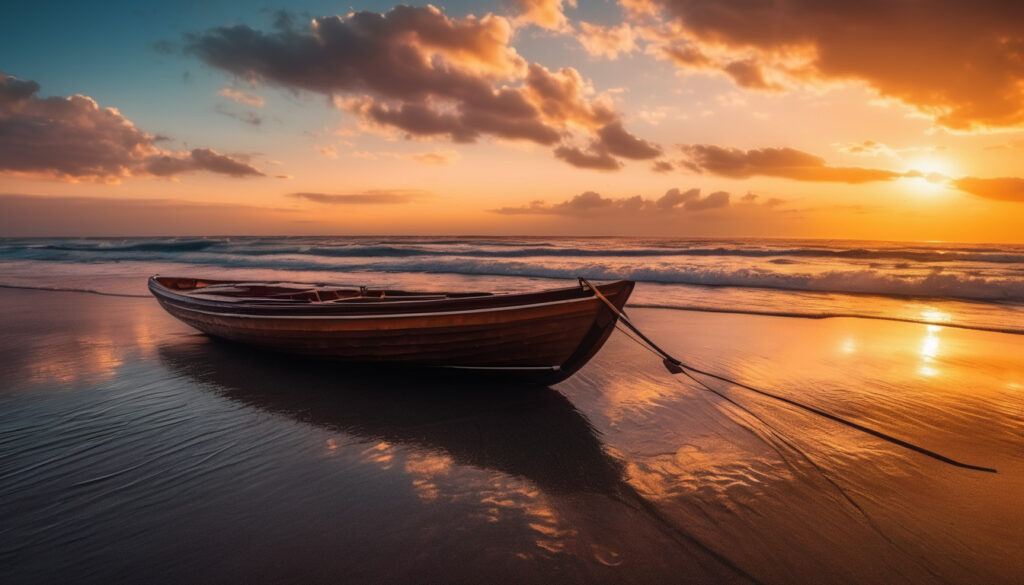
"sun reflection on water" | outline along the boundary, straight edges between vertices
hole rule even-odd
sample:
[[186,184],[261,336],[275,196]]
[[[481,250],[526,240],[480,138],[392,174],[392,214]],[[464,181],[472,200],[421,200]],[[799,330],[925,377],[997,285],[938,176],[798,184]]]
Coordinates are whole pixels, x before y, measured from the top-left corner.
[[952,321],[952,316],[950,313],[931,308],[924,310],[920,312],[921,318],[925,321],[933,323],[948,323]]
[[921,342],[920,355],[923,363],[918,369],[919,373],[924,376],[933,377],[939,374],[939,370],[932,366],[935,362],[940,350],[940,339],[938,335],[942,330],[942,326],[932,325],[926,326],[926,334]]
[[855,339],[851,337],[843,340],[841,347],[842,352],[847,354],[851,354],[857,352],[857,344]]

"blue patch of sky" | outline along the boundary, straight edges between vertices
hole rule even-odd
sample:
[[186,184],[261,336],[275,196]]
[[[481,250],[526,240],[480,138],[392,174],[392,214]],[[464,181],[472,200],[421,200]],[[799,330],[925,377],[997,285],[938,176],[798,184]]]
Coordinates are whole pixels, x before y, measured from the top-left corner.
[[[300,27],[311,17],[363,10],[386,12],[394,3],[364,2],[341,4],[329,1],[254,5],[242,0],[206,0],[169,3],[127,1],[95,3],[71,2],[57,3],[27,2],[8,5],[0,22],[0,71],[41,84],[41,97],[81,94],[94,98],[101,107],[115,107],[142,130],[176,139],[167,146],[210,146],[223,150],[242,150],[252,133],[284,132],[300,136],[341,125],[345,115],[332,109],[324,96],[296,94],[277,87],[238,88],[265,97],[268,107],[248,110],[264,119],[258,127],[218,113],[218,108],[241,112],[248,109],[215,95],[220,88],[239,82],[181,52],[184,36],[224,25],[244,24],[260,30],[271,30],[277,12],[283,8],[294,14]],[[621,65],[596,62],[588,58],[574,39],[527,27],[517,35],[514,45],[528,60],[539,62],[551,69],[574,65],[586,76],[598,72],[597,90],[613,87],[605,81],[630,71]],[[581,2],[579,9],[567,8],[569,18],[609,24],[619,19],[619,6],[605,2]],[[508,3],[497,1],[485,3],[459,0],[443,3],[443,10],[452,17],[491,12],[509,15]],[[417,6],[430,2],[410,2]]]

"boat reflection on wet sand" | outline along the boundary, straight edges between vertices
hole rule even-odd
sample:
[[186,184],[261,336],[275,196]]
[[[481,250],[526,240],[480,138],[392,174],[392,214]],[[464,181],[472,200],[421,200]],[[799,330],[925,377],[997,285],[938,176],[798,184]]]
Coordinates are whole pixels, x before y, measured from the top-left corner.
[[[646,569],[621,577],[629,582],[658,574],[657,564],[669,563],[661,569],[680,578],[689,575],[698,582],[758,582],[722,555],[706,547],[694,536],[674,525],[625,481],[623,463],[607,453],[593,426],[560,392],[522,382],[502,385],[492,377],[476,381],[470,377],[441,370],[408,370],[338,364],[263,352],[222,340],[194,337],[188,342],[159,347],[160,359],[173,371],[184,374],[216,393],[240,404],[348,435],[365,444],[399,445],[416,451],[443,455],[456,465],[477,468],[525,480],[549,498],[556,499],[559,516],[594,516],[592,496],[603,498],[626,514],[626,524],[611,529],[624,531],[615,538],[632,541],[655,561]],[[615,552],[607,559],[597,558],[603,565],[616,566],[622,553]],[[585,530],[585,521],[566,532],[578,537]]]

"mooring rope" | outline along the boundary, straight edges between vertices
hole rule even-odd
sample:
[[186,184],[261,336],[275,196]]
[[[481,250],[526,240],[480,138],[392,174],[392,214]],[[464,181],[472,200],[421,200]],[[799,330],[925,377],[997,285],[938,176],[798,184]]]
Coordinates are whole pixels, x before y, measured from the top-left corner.
[[622,311],[613,304],[594,286],[586,279],[580,277],[579,282],[594,291],[595,295],[609,307],[618,318],[619,322],[639,337],[647,346],[663,359],[663,364],[673,374],[683,374],[706,388],[720,395],[719,392],[715,391],[692,375],[694,373],[721,381],[804,410],[833,421],[847,426],[939,461],[962,468],[992,473],[997,473],[997,469],[965,463],[877,430],[786,397],[772,393],[714,373],[703,370],[685,363],[669,354],[652,341],[635,326]]

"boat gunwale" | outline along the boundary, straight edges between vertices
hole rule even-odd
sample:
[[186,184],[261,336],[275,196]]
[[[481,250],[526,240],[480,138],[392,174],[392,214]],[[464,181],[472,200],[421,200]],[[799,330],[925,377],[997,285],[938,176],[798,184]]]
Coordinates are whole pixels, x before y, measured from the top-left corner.
[[[159,300],[168,302],[180,309],[225,317],[238,317],[288,319],[311,319],[421,317],[450,315],[510,310],[562,304],[597,299],[593,291],[582,286],[523,292],[505,293],[473,297],[455,297],[440,299],[390,301],[386,303],[345,303],[323,302],[297,303],[278,303],[271,300],[264,302],[236,302],[198,297],[176,291],[162,284],[158,278],[179,278],[155,275],[149,278],[149,290]],[[597,285],[601,288],[610,287],[632,282],[626,279]]]
[[305,314],[259,314],[240,312],[217,312],[176,304],[176,308],[208,315],[223,317],[273,319],[375,319],[398,318],[417,318],[437,316],[448,316],[462,314],[469,314],[530,309],[547,306],[595,300],[595,296],[587,296],[539,303],[510,305],[450,311],[432,311],[416,313],[383,313],[361,314],[333,314],[327,315]]

